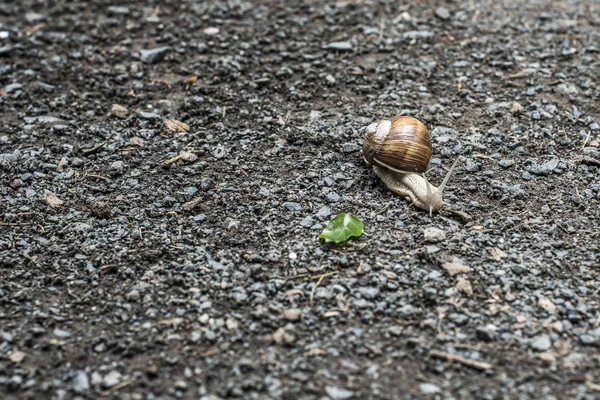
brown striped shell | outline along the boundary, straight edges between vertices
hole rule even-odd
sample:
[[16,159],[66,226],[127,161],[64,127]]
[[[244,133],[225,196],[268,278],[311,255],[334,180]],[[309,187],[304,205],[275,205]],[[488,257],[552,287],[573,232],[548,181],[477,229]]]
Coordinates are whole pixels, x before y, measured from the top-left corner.
[[424,173],[428,167],[431,156],[431,138],[425,125],[417,119],[411,117],[399,115],[387,120],[382,121],[378,124],[373,124],[367,128],[367,136],[363,145],[362,152],[364,159],[370,164],[379,166],[400,172]]

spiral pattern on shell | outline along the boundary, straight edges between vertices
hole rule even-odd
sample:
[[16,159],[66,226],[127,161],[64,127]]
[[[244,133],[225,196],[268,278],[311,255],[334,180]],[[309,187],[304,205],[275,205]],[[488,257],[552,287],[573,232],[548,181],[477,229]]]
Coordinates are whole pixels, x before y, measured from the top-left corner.
[[367,137],[363,145],[362,151],[364,159],[370,164],[380,166],[398,172],[424,173],[428,167],[431,156],[431,138],[425,125],[417,119],[411,117],[398,115],[388,120],[382,121],[378,124],[373,124],[367,128]]

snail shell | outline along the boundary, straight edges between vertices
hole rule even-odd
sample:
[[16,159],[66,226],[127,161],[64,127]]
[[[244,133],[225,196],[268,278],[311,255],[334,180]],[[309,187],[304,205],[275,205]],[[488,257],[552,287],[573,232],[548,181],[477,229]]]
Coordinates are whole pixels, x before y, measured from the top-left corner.
[[363,144],[362,153],[366,162],[372,165],[386,168],[393,171],[407,173],[424,173],[428,167],[432,151],[431,138],[425,125],[417,119],[411,117],[398,115],[390,119],[369,125],[366,129],[367,136]]

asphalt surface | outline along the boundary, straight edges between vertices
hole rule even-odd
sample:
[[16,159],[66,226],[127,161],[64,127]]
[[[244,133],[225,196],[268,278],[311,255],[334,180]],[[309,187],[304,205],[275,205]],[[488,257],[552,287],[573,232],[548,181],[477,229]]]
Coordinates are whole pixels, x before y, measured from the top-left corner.
[[[24,0],[3,2],[0,13],[0,398],[6,399],[397,399],[592,399],[600,397],[600,258],[598,205],[600,198],[600,4],[596,1],[426,1],[403,3],[392,1],[189,1],[133,2]],[[453,160],[461,159],[443,197],[450,207],[430,217],[384,187],[359,155],[365,125],[399,114],[417,117],[431,130],[433,155],[427,177],[438,185]],[[330,219],[340,212],[355,213],[366,225],[363,236],[340,245],[325,244],[317,238]]]

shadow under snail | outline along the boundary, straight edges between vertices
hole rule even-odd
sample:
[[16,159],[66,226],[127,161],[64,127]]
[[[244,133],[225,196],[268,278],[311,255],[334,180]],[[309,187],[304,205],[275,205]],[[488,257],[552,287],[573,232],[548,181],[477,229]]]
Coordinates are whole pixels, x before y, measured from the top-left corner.
[[398,115],[390,119],[371,124],[366,129],[366,137],[362,149],[362,154],[365,161],[372,166],[374,171],[388,188],[412,203],[419,208],[431,212],[440,210],[445,204],[442,197],[444,189],[456,165],[458,158],[453,164],[438,188],[429,183],[424,175],[431,157],[431,138],[425,125],[417,119],[411,117]]

